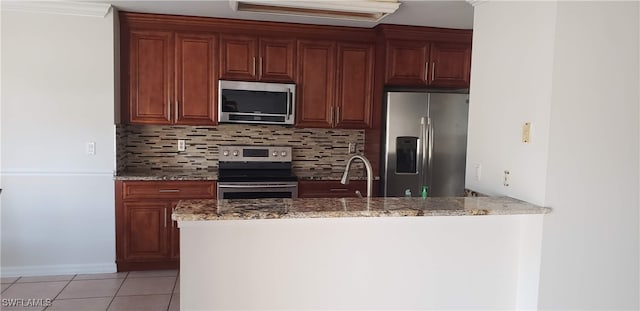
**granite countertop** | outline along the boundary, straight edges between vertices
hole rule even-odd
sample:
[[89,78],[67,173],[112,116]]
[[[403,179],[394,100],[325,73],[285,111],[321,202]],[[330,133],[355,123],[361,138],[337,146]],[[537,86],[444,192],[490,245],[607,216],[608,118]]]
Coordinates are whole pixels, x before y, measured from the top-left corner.
[[218,170],[155,170],[153,171],[149,170],[141,171],[130,171],[118,172],[115,177],[115,180],[146,180],[144,181],[163,180],[217,180],[218,176]]
[[483,215],[545,214],[550,212],[551,208],[541,207],[508,197],[474,197],[420,198],[389,197],[385,198],[339,198],[297,199],[266,199],[244,200],[184,200],[179,202],[172,214],[172,219],[180,221],[269,219],[320,218],[351,217],[391,217],[414,216],[450,216]]
[[[115,180],[198,180],[218,180],[218,169],[211,169],[209,170],[131,170],[119,172],[114,176]],[[302,173],[294,173],[298,178],[299,181],[314,180],[322,180],[335,181],[341,179],[342,173],[337,174],[332,172],[314,171],[310,171]],[[356,176],[350,176],[350,180],[366,180],[366,177],[354,175]],[[377,175],[373,180],[378,180],[380,179]]]

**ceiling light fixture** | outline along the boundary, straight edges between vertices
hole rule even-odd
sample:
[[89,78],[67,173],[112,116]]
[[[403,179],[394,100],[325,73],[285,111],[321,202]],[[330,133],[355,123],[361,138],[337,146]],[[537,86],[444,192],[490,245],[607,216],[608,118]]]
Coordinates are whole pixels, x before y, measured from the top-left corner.
[[334,1],[318,1],[304,0],[292,1],[270,0],[229,0],[231,7],[236,11],[242,11],[292,15],[323,17],[328,18],[367,21],[372,22],[376,22],[390,14],[394,13],[400,5],[399,0],[366,0]]

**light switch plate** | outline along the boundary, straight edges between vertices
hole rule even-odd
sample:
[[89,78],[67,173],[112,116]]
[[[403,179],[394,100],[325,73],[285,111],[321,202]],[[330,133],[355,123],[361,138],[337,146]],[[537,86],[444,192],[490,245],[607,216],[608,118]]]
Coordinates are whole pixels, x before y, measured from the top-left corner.
[[186,145],[185,140],[179,139],[178,142],[178,151],[185,151],[186,149]]
[[481,173],[482,169],[481,164],[477,163],[475,163],[474,166],[475,171],[474,175],[474,179],[477,181],[479,181],[481,178]]
[[522,142],[525,143],[530,143],[530,135],[531,123],[529,122],[527,122],[523,124],[522,131]]
[[85,151],[87,155],[95,155],[96,153],[96,147],[95,142],[87,142],[85,146]]

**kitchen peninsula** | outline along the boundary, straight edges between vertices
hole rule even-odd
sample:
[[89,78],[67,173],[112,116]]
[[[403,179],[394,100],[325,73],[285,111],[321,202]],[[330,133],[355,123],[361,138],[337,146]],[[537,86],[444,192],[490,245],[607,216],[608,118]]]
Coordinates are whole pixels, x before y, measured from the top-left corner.
[[457,198],[376,198],[308,199],[218,200],[184,200],[179,202],[172,215],[180,227],[181,308],[186,310],[235,309],[431,309],[536,309],[540,259],[543,215],[551,210],[506,197],[463,197]]

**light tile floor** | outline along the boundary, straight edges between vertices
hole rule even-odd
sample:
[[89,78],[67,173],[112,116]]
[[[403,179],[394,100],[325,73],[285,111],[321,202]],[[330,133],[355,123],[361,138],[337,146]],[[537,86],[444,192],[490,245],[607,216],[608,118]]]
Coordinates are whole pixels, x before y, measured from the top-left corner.
[[[25,311],[31,310],[44,311],[126,311],[157,310],[172,311],[179,310],[179,279],[177,270],[158,270],[154,271],[141,271],[99,274],[87,274],[31,277],[2,277],[0,297],[2,301],[0,309],[4,311],[16,310]],[[50,306],[25,306],[33,302],[37,302],[40,298],[42,302],[51,301]],[[9,303],[21,303],[21,306],[8,306]]]

